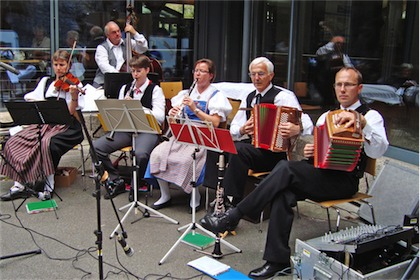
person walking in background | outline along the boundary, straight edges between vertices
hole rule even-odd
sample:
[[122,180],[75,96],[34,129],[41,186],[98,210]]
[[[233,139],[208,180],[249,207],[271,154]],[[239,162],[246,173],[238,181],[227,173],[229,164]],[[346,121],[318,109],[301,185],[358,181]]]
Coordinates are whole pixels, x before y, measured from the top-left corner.
[[323,105],[330,107],[335,105],[336,101],[332,84],[334,83],[335,75],[339,69],[344,66],[349,67],[353,67],[351,60],[345,52],[345,37],[341,35],[337,35],[332,37],[330,41],[326,44],[322,46],[316,51],[317,61],[317,75],[318,85],[317,87],[320,94],[323,98]]

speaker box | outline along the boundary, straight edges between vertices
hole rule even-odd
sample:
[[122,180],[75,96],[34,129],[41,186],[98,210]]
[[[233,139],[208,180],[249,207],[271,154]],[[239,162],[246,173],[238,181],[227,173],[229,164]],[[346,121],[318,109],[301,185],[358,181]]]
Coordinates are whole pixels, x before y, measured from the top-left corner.
[[[418,215],[419,197],[419,178],[418,167],[416,169],[401,165],[395,162],[385,162],[384,166],[375,180],[369,192],[373,197],[373,198],[367,200],[373,205],[376,222],[379,225],[403,225],[405,215]],[[369,206],[365,204],[362,204],[359,210],[359,216],[363,219],[373,224]]]

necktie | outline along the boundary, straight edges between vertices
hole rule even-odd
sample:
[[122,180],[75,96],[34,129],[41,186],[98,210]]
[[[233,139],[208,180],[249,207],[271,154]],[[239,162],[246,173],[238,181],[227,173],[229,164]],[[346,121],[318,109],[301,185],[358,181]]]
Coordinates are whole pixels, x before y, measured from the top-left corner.
[[256,98],[255,104],[260,104],[261,99],[261,95],[262,94],[258,93],[255,98]]

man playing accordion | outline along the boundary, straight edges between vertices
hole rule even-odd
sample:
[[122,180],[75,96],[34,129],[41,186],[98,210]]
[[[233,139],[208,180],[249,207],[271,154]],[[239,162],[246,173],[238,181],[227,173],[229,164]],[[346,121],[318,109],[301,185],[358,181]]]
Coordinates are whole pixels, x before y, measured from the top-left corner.
[[[304,156],[310,160],[296,161],[280,161],[266,178],[262,180],[255,190],[246,197],[234,208],[228,210],[211,224],[207,224],[207,227],[216,232],[223,232],[227,230],[234,230],[243,216],[259,213],[270,203],[271,211],[265,249],[263,259],[267,262],[261,267],[253,270],[248,274],[252,278],[265,279],[287,269],[290,265],[289,261],[291,251],[288,244],[293,221],[293,212],[292,207],[296,205],[296,201],[301,199],[322,200],[342,199],[350,197],[358,191],[361,170],[357,167],[351,171],[346,171],[330,169],[316,168],[310,159],[314,156],[314,144],[306,144],[304,150]],[[356,121],[360,122],[364,137],[362,157],[368,156],[372,158],[380,158],[389,147],[382,116],[376,111],[368,108],[360,103],[359,96],[362,89],[362,76],[359,71],[351,67],[345,67],[338,71],[335,77],[334,89],[342,110],[334,120],[335,124],[347,127],[353,126]],[[317,120],[317,126],[324,124],[327,112]],[[356,115],[353,111],[359,112]]]
[[[231,123],[230,130],[234,140],[238,140],[235,144],[238,154],[230,154],[228,159],[229,165],[225,173],[224,181],[225,195],[233,197],[232,203],[235,205],[242,199],[249,169],[258,172],[262,172],[271,171],[279,161],[287,158],[286,152],[274,152],[270,150],[256,148],[252,143],[252,139],[254,132],[254,121],[250,110],[239,110]],[[271,82],[274,76],[274,66],[272,62],[264,57],[257,57],[249,64],[249,75],[254,85],[256,90],[250,93],[245,100],[242,100],[240,107],[250,109],[254,107],[256,103],[268,103],[278,106],[286,106],[295,108],[301,110],[300,105],[294,93],[286,89],[274,86]],[[302,119],[301,124],[295,124],[290,122],[280,123],[280,132],[283,138],[289,138],[294,137],[300,134],[311,134],[313,127],[312,122],[308,115],[302,113]]]

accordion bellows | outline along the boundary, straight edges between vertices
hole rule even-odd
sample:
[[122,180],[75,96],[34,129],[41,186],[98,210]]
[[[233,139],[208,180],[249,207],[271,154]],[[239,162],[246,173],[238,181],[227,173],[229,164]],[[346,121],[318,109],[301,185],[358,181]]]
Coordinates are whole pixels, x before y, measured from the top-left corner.
[[360,123],[360,116],[357,112],[353,111],[356,116],[356,121],[353,127],[346,128],[342,125],[335,125],[335,119],[342,110],[340,109],[328,113],[324,124],[314,129],[314,166],[318,168],[340,170],[349,172],[354,170],[358,163],[363,145],[364,139]]
[[300,124],[301,111],[296,108],[285,106],[277,106],[273,104],[264,103],[262,104],[258,104],[253,107],[254,127],[254,135],[253,142],[255,147],[273,151],[274,152],[286,152],[291,148],[293,139],[287,138],[282,138],[279,127],[280,123],[290,122],[296,124]]

